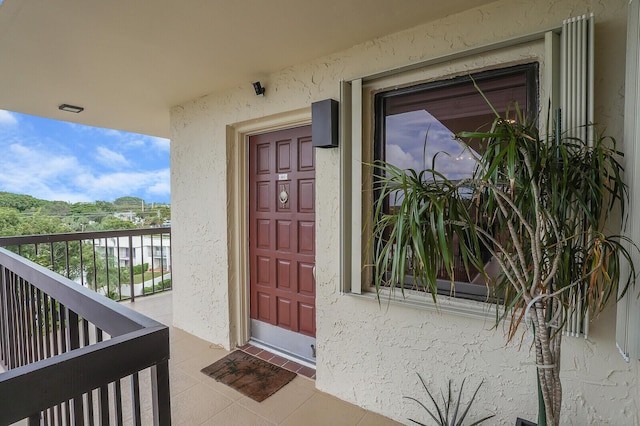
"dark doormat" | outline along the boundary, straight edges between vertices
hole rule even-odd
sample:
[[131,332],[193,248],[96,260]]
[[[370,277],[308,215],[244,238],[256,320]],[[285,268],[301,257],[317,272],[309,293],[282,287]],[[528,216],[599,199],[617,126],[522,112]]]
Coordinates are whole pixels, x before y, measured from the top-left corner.
[[259,402],[269,397],[293,379],[297,374],[267,362],[241,351],[235,351],[205,368],[200,371],[205,374],[213,378],[217,381],[225,384],[233,388],[247,396]]

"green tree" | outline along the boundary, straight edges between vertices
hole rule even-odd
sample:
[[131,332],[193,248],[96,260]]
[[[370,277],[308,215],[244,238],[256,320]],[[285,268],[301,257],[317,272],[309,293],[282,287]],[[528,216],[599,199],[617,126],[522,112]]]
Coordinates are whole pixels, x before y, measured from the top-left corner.
[[99,212],[98,208],[95,204],[91,203],[83,202],[78,202],[73,204],[69,208],[69,213],[74,214],[88,214],[92,213]]
[[[64,243],[43,243],[35,245],[24,245],[20,251],[22,256],[62,275],[74,279],[80,276],[79,251],[79,243],[70,242],[68,246]],[[51,234],[72,232],[71,228],[58,217],[45,216],[39,211],[30,217],[20,216],[16,209],[0,208],[0,235],[9,236],[28,235]],[[18,248],[12,248],[16,253]]]
[[169,205],[156,205],[153,210],[155,212],[159,213],[160,216],[163,221],[166,220],[170,220],[171,218],[171,209]]
[[116,209],[130,210],[137,211],[141,211],[144,202],[141,198],[129,196],[121,197],[114,200],[113,204]]
[[91,220],[85,216],[81,215],[72,215],[65,218],[65,220],[69,227],[75,232],[79,232],[90,231],[89,227]]
[[162,205],[152,204],[152,207],[145,210],[140,216],[144,222],[144,226],[149,227],[157,226],[161,225],[166,221],[171,219],[171,213],[170,206],[161,204]]
[[102,220],[102,221],[98,227],[99,230],[116,230],[135,229],[136,225],[129,221],[120,219],[112,216],[109,216]]
[[144,218],[144,226],[147,227],[152,227],[161,225],[164,222],[160,217],[151,215]]
[[50,234],[72,232],[72,229],[59,218],[58,217],[46,216],[41,213],[41,211],[37,211],[32,217],[21,220],[15,235],[33,235]]
[[[84,202],[80,203],[75,203],[69,207],[69,213],[73,216],[78,216],[85,217],[91,220],[98,222],[102,221],[105,217],[109,215],[110,210],[105,209],[106,206],[95,203],[89,203]],[[86,225],[89,222],[85,222]]]
[[0,207],[7,207],[16,209],[21,212],[36,209],[42,206],[45,200],[41,200],[28,195],[10,193],[6,192],[0,192]]
[[17,230],[20,224],[21,218],[18,210],[14,208],[4,207],[0,207],[0,236],[10,236],[17,235]]
[[43,215],[63,217],[68,215],[70,211],[70,204],[66,202],[62,201],[45,201],[41,207],[41,211]]
[[114,207],[113,203],[106,201],[100,200],[98,200],[94,203],[98,210],[102,212],[111,212],[115,211],[115,207]]

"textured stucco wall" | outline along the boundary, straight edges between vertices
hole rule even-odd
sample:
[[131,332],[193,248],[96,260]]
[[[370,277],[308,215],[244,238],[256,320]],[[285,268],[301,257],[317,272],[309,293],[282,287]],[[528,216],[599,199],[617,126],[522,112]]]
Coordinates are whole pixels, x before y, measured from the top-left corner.
[[[250,84],[225,92],[212,94],[174,108],[171,114],[172,136],[172,227],[173,231],[174,325],[227,348],[233,343],[231,306],[237,289],[229,289],[227,194],[228,155],[226,142],[228,125],[307,107],[312,101],[339,97],[339,81],[386,70],[471,47],[558,26],[564,18],[590,12],[596,13],[596,113],[598,121],[607,124],[607,132],[621,140],[623,103],[626,0],[593,1],[502,1],[361,45],[260,79],[267,90],[265,98],[255,96]],[[469,375],[469,389],[483,379],[485,383],[476,404],[477,414],[497,413],[491,424],[513,424],[517,415],[536,420],[535,378],[527,343],[505,345],[502,327],[492,331],[491,322],[393,304],[339,294],[339,193],[339,150],[317,150],[317,320],[318,358],[316,387],[326,392],[402,421],[422,413],[402,395],[424,397],[415,372],[421,373],[437,390],[451,378],[456,382]],[[564,406],[562,424],[639,424],[640,400],[638,386],[640,375],[637,361],[626,364],[617,353],[614,340],[615,312],[610,309],[591,328],[590,341],[566,339],[563,349]]]

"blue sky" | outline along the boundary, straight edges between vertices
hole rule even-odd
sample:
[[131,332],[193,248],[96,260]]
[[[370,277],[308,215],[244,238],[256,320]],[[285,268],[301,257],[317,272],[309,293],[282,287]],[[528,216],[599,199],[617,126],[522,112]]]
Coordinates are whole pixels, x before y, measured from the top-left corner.
[[0,191],[4,191],[30,195],[41,199],[74,202],[89,202],[97,200],[111,201],[124,196],[137,196],[148,202],[170,203],[169,140],[160,138],[113,130],[91,127],[0,110]]

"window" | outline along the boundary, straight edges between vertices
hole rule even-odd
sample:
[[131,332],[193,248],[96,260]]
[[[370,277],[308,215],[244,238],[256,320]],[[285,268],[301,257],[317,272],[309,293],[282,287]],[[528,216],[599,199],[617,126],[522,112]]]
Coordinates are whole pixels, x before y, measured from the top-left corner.
[[[531,63],[444,80],[380,92],[375,95],[375,132],[374,159],[384,160],[401,168],[420,170],[432,167],[433,158],[438,154],[434,167],[449,179],[456,180],[471,176],[475,163],[452,137],[462,131],[488,130],[495,116],[492,110],[474,85],[474,80],[502,118],[508,113],[510,118],[516,119],[515,106],[516,102],[525,116],[538,114],[538,63]],[[468,276],[466,282],[455,282],[455,296],[464,298],[486,300],[486,288],[480,277],[473,271],[467,276],[460,261],[455,278]],[[438,275],[442,280],[440,288],[442,293],[450,294],[450,281],[444,269]],[[411,271],[407,271],[408,275],[407,284],[412,286]],[[480,151],[480,146],[471,146],[476,151]],[[392,205],[386,205],[388,210],[394,209]],[[486,261],[491,262],[488,254]]]

